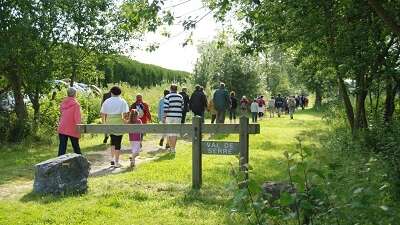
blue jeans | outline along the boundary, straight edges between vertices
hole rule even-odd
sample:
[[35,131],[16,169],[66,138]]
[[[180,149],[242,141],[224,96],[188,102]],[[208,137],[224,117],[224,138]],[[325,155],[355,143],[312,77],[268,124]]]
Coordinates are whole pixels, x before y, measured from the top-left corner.
[[59,134],[59,147],[58,156],[64,155],[66,152],[67,145],[68,139],[68,137],[71,141],[72,147],[73,147],[73,151],[77,154],[81,154],[79,143],[79,139],[75,137],[70,136],[62,134]]

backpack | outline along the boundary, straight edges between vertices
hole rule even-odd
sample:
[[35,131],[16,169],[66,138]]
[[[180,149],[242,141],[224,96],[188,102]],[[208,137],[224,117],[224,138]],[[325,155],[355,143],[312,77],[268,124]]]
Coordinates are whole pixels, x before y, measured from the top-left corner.
[[138,113],[138,118],[142,118],[144,115],[144,106],[141,102],[140,104],[136,104],[136,110]]

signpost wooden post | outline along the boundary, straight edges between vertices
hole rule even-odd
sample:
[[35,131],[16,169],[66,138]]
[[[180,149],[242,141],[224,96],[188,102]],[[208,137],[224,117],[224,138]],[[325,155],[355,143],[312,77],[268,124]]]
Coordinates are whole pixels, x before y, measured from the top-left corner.
[[[247,181],[248,177],[248,173],[249,153],[249,131],[248,133],[249,127],[249,118],[245,117],[241,117],[240,120],[240,135],[239,133],[240,150],[239,165],[241,172],[242,170],[245,174],[245,180]],[[243,184],[247,184],[247,182],[246,182]]]
[[202,130],[201,132],[202,125],[202,121],[201,117],[193,117],[192,123],[193,127],[192,146],[192,185],[194,189],[200,189],[202,182],[202,154],[201,150]]
[[[249,119],[246,117],[240,117],[240,124],[202,124],[202,117],[193,117],[192,124],[133,124],[115,125],[79,124],[78,127],[81,133],[130,133],[134,132],[143,133],[186,133],[192,136],[192,187],[195,189],[199,189],[202,184],[202,154],[217,155],[240,155],[239,165],[241,170],[245,172],[247,179],[247,171],[249,160],[249,134],[256,134],[260,133],[260,124],[249,124]],[[202,133],[233,134],[239,134],[239,142],[207,141],[202,141]]]

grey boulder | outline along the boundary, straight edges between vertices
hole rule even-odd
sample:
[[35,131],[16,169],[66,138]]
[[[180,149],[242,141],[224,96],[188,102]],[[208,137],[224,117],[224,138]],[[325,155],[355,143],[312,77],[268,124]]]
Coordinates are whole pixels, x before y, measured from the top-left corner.
[[268,199],[270,203],[272,203],[277,200],[280,199],[282,193],[284,193],[293,194],[297,192],[295,188],[291,186],[288,182],[279,182],[269,181],[271,182],[266,182],[262,185],[263,195],[264,199]]
[[72,153],[74,154],[68,154],[44,161],[35,165],[35,178],[33,186],[33,192],[40,194],[57,194],[78,193],[82,193],[86,192],[88,187],[87,180],[90,170],[90,164],[88,160],[83,156],[78,154]]

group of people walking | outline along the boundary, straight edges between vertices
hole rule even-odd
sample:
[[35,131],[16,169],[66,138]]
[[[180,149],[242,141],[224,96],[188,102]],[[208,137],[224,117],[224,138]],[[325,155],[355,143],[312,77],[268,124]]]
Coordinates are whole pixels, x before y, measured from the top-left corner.
[[[193,92],[189,97],[187,88],[183,87],[179,93],[177,84],[172,84],[168,90],[164,90],[163,96],[160,99],[158,105],[158,119],[161,124],[174,124],[185,123],[187,113],[191,110],[194,116],[200,116],[204,123],[205,112],[208,111],[211,115],[211,123],[224,123],[227,111],[229,114],[229,119],[231,123],[236,122],[237,112],[239,107],[242,115],[251,112],[253,122],[257,122],[257,118],[263,118],[266,106],[272,118],[277,111],[279,118],[283,111],[287,110],[292,119],[295,108],[300,107],[305,108],[308,103],[308,99],[303,96],[283,98],[279,94],[277,97],[273,97],[266,103],[263,96],[259,96],[251,102],[244,95],[239,101],[234,91],[229,93],[226,88],[224,83],[220,83],[219,87],[213,94],[212,99],[208,100],[203,88],[197,84]],[[142,94],[137,94],[134,102],[129,106],[126,100],[121,97],[122,90],[117,86],[113,86],[108,93],[104,94],[100,111],[102,124],[145,124],[153,122],[150,110],[150,106],[143,99]],[[77,90],[71,87],[67,91],[67,96],[61,104],[60,108],[61,114],[58,131],[59,135],[59,156],[65,154],[68,139],[70,139],[75,153],[81,154],[79,143],[80,134],[76,128],[77,124],[81,123],[81,111],[80,106],[76,98]],[[106,134],[103,142],[107,143],[110,137],[111,153],[111,166],[116,167],[120,167],[120,156],[123,134],[115,133],[110,134]],[[142,146],[143,134],[133,132],[128,135],[131,147],[130,166],[134,167],[136,158],[141,150]],[[159,146],[165,146],[171,153],[175,153],[177,138],[178,134],[174,133],[163,135],[159,142]]]
[[294,96],[282,97],[279,93],[276,97],[272,96],[268,103],[267,109],[271,118],[275,116],[275,112],[279,118],[283,113],[289,114],[289,115],[292,120],[296,109],[300,107],[304,110],[304,108],[308,107],[308,99],[307,97],[303,95],[299,96]]

